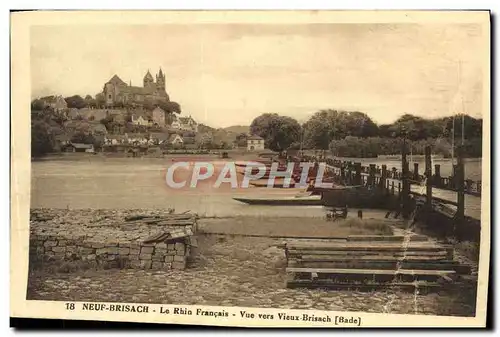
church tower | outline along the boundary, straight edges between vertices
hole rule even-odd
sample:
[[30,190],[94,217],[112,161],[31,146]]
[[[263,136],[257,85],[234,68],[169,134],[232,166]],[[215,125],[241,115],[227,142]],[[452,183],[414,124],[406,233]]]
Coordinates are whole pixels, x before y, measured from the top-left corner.
[[156,81],[158,90],[165,91],[165,76],[163,73],[161,67],[159,71],[159,72],[156,76]]
[[150,88],[154,86],[154,80],[151,74],[148,70],[145,76],[144,75],[143,84],[144,88]]

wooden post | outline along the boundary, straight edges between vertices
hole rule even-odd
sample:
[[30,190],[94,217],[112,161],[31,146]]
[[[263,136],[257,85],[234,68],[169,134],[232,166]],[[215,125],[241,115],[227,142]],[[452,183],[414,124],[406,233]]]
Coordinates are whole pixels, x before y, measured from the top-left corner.
[[368,185],[370,186],[374,186],[375,184],[375,171],[376,169],[375,164],[370,164],[369,167],[369,174]]
[[355,178],[354,185],[360,185],[362,184],[361,177],[361,163],[356,163],[354,164],[355,168]]
[[408,219],[410,214],[409,209],[410,208],[409,201],[410,184],[409,179],[409,164],[407,160],[406,145],[406,138],[403,142],[402,153],[402,182],[403,186],[402,195],[402,208],[403,206],[402,214],[404,219]]
[[457,203],[458,203],[456,216],[458,221],[463,221],[464,217],[465,209],[464,180],[465,180],[464,173],[463,147],[459,146],[457,149],[457,162],[456,169],[455,174],[456,172],[455,178],[457,189]]
[[418,163],[414,163],[413,180],[416,181],[420,181],[419,170],[419,165]]
[[381,176],[380,182],[380,186],[385,190],[386,189],[387,173],[387,165],[383,164],[385,165],[382,165]]
[[431,146],[426,146],[425,149],[425,177],[427,178],[426,183],[426,206],[428,212],[432,209],[432,171],[431,150]]
[[472,191],[472,187],[473,181],[469,179],[468,178],[465,182],[466,186],[466,189],[467,193],[471,193]]
[[435,164],[435,169],[434,180],[433,185],[437,187],[441,187],[441,179],[440,166],[439,164]]
[[[452,175],[450,178],[448,187],[454,190],[458,190],[457,176],[458,164],[456,165],[452,165]],[[457,159],[458,161],[458,158]]]

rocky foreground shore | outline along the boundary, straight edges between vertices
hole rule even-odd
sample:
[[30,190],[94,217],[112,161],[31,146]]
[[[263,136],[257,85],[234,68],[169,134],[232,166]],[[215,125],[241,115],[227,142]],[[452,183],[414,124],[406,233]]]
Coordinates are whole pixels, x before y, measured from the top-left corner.
[[[198,235],[198,247],[193,248],[192,259],[186,270],[150,270],[83,268],[46,264],[41,267],[30,270],[28,289],[28,299],[39,300],[124,302],[253,307],[377,312],[384,313],[424,314],[470,316],[474,315],[474,294],[463,292],[446,292],[422,295],[417,292],[385,291],[364,292],[352,291],[336,291],[297,289],[285,289],[285,269],[286,261],[283,251],[276,247],[282,240],[265,237],[254,237],[236,236],[229,234],[204,234],[201,230]],[[80,222],[84,219],[90,223],[108,221],[111,226],[118,216],[121,220],[138,212],[165,214],[160,211],[83,211],[60,211],[63,216],[49,221]],[[210,224],[217,224],[217,219],[211,219],[208,224],[202,225],[204,231],[210,232]],[[265,217],[259,217],[258,221],[265,227],[266,221]],[[225,219],[226,224],[231,219]]]

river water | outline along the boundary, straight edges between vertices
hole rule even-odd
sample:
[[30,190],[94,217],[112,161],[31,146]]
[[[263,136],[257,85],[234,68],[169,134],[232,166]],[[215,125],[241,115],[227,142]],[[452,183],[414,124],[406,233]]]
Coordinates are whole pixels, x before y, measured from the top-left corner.
[[[175,161],[171,159],[115,158],[102,158],[95,155],[67,160],[48,160],[32,162],[31,207],[66,208],[174,208],[176,212],[192,211],[204,216],[232,216],[241,215],[264,216],[298,216],[317,217],[324,216],[323,206],[298,206],[292,207],[247,205],[232,199],[233,196],[272,196],[295,195],[303,190],[296,189],[231,188],[229,184],[223,184],[221,188],[213,188],[214,180],[209,180],[204,184],[200,183],[196,188],[187,188],[176,190],[168,187],[165,181],[165,172]],[[470,163],[466,171],[480,170],[480,161]]]

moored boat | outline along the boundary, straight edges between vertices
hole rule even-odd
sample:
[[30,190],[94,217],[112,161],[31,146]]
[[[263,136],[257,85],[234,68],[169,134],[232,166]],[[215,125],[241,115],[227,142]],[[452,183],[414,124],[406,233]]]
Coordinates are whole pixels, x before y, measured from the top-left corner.
[[317,206],[322,205],[321,195],[308,195],[304,196],[268,197],[233,197],[233,199],[243,203],[254,205],[287,206]]

